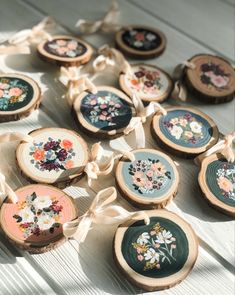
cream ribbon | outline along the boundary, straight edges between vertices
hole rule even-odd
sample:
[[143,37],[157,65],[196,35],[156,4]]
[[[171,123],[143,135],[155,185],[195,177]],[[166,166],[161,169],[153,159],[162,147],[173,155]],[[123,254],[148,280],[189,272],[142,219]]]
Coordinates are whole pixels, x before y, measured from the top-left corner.
[[78,20],[75,26],[79,28],[80,32],[86,34],[92,34],[98,31],[100,31],[106,33],[114,32],[120,29],[122,27],[121,26],[117,24],[119,14],[119,10],[118,6],[117,1],[113,0],[111,6],[105,15],[101,20],[93,21],[86,20],[82,19]]
[[216,144],[208,150],[202,154],[198,156],[194,159],[194,162],[198,165],[200,165],[203,160],[204,159],[209,156],[216,153],[221,153],[225,158],[228,162],[234,162],[235,160],[235,155],[233,150],[232,147],[233,142],[235,138],[235,130],[234,132],[225,136],[223,140],[221,140]]
[[110,205],[117,197],[117,193],[115,187],[109,187],[99,192],[94,199],[89,209],[85,214],[73,221],[65,223],[63,226],[63,231],[64,235],[68,238],[72,237],[78,241],[78,243],[82,243],[85,239],[90,229],[91,229],[92,223],[97,224],[105,224],[110,225],[119,224],[128,220],[137,220],[144,219],[145,224],[149,224],[150,221],[148,215],[143,211],[134,212],[130,212],[120,206],[116,205]]
[[4,45],[0,46],[0,54],[9,54],[26,53],[24,54],[30,53],[30,50],[29,45],[34,43],[38,43],[42,41],[43,40],[51,40],[51,35],[45,31],[51,27],[54,26],[55,22],[51,17],[46,17],[39,23],[32,28],[30,29],[25,29],[18,32],[8,39],[8,45]]
[[105,45],[101,46],[98,51],[99,55],[93,62],[93,68],[95,73],[100,72],[104,70],[108,67],[111,66],[115,71],[118,75],[122,72],[127,73],[127,72],[131,72],[131,67],[129,63],[127,61],[122,53],[118,50],[114,48],[109,47],[106,43]]
[[148,106],[145,108],[142,101],[141,100],[138,95],[134,94],[133,95],[133,99],[132,99],[136,112],[136,116],[131,119],[127,127],[125,128],[124,133],[126,135],[130,133],[131,131],[135,130],[136,144],[136,148],[144,148],[145,146],[145,134],[143,126],[143,123],[145,123],[148,117],[154,114],[158,111],[162,113],[162,115],[166,115],[168,113],[167,112],[159,103],[155,102],[150,102]]
[[[5,177],[1,172],[0,175],[0,190],[1,196],[0,201],[0,205],[1,207],[2,203],[7,196],[8,196],[13,203],[17,203],[18,202],[18,198],[14,191],[11,188],[7,183],[5,179]],[[2,197],[3,195],[3,199]]]
[[9,133],[0,134],[0,143],[15,141],[34,142],[33,141],[33,137],[32,137],[29,135],[22,134],[17,132],[7,132]]
[[88,185],[91,186],[91,182],[99,177],[99,176],[106,175],[110,174],[112,171],[116,160],[124,156],[127,157],[132,163],[135,159],[135,157],[133,153],[129,151],[121,151],[117,154],[115,155],[114,153],[111,157],[110,156],[108,161],[103,161],[104,155],[104,150],[100,142],[98,142],[93,145],[91,149],[91,161],[86,164],[84,171],[87,175],[88,179]]
[[96,87],[86,75],[81,75],[80,72],[80,68],[74,67],[64,68],[66,67],[61,67],[60,70],[60,76],[59,78],[60,82],[68,88],[66,95],[67,100],[69,105],[72,106],[75,100],[82,92],[87,90],[94,94],[98,92]]
[[174,84],[174,88],[171,94],[171,97],[175,99],[179,99],[183,101],[186,101],[187,97],[187,89],[184,83],[184,76],[185,68],[187,67],[193,69],[195,69],[195,65],[193,63],[186,61],[183,62],[175,67],[172,77],[175,82]]

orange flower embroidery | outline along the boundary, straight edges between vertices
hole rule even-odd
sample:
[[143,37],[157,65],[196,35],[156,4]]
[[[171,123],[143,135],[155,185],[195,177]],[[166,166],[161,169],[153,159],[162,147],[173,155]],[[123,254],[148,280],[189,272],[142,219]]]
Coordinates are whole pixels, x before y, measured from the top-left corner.
[[67,150],[70,150],[72,148],[73,144],[71,141],[65,139],[65,141],[64,139],[61,143],[61,147],[62,147]]
[[45,154],[44,150],[36,149],[33,155],[34,159],[38,161],[43,160],[44,156],[44,152]]

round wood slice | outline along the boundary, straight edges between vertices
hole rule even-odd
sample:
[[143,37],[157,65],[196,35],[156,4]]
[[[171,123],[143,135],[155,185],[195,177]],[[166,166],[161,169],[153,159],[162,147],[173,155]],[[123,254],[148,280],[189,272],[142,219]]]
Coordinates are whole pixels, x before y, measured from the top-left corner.
[[185,71],[185,80],[187,88],[192,92],[195,93],[195,97],[203,101],[211,103],[221,103],[230,101],[234,98],[235,90],[235,72],[233,68],[229,62],[220,57],[207,54],[201,54],[193,57],[188,61],[195,65],[195,69],[187,68]]
[[149,102],[153,101],[162,102],[168,97],[172,90],[173,84],[172,80],[166,72],[159,68],[155,66],[141,63],[143,64],[137,64],[131,65],[131,73],[121,73],[119,80],[120,86],[130,97],[134,93],[138,95],[144,102]]
[[84,41],[78,38],[70,36],[53,36],[52,40],[48,41],[44,41],[38,45],[38,53],[41,58],[46,61],[51,63],[55,63],[56,65],[68,67],[73,66],[78,66],[87,63],[90,59],[92,55],[93,51],[92,47]]
[[39,107],[41,100],[41,91],[37,83],[32,79],[24,75],[20,74],[10,73],[0,74],[0,122],[15,121],[23,118],[28,116],[31,112]]
[[230,163],[220,154],[216,154],[205,158],[202,162],[201,168],[198,179],[201,190],[203,195],[209,204],[218,210],[230,216],[235,217],[235,177],[234,179],[235,171],[235,162]]
[[158,113],[154,116],[152,121],[151,130],[153,136],[161,147],[178,156],[187,158],[194,157],[199,154],[204,152],[217,143],[219,136],[218,128],[213,120],[209,116],[198,110],[193,108],[177,106],[175,107],[166,108],[168,114],[164,116],[162,114]]
[[143,220],[136,221],[130,220],[119,226],[114,237],[114,258],[117,265],[126,278],[139,287],[148,291],[162,290],[172,287],[185,279],[195,264],[198,254],[198,240],[193,230],[190,225],[176,214],[165,210],[151,210],[146,212],[150,218],[150,225],[145,225]]
[[166,45],[166,38],[164,34],[160,31],[154,28],[144,26],[140,25],[133,25],[127,27],[129,28],[124,28],[117,32],[115,37],[116,43],[117,48],[121,51],[126,55],[133,58],[140,59],[150,59],[158,56],[162,54],[165,49]]
[[42,128],[31,132],[30,135],[34,139],[32,143],[21,142],[18,146],[16,152],[16,159],[19,167],[22,173],[29,181],[39,183],[52,184],[63,187],[76,181],[80,178],[88,161],[88,148],[86,143],[79,134],[71,130],[60,128]]
[[130,121],[134,112],[130,98],[125,94],[121,91],[113,87],[105,86],[97,86],[97,94],[92,94],[86,90],[78,96],[73,105],[73,112],[78,122],[78,125],[85,133],[97,138],[112,138],[117,137],[123,135],[123,131]]
[[71,221],[77,217],[77,210],[75,205],[73,199],[57,188],[51,186],[39,184],[34,184],[23,187],[15,191],[16,194],[19,200],[16,204],[11,203],[8,199],[2,205],[0,213],[0,220],[2,229],[10,241],[17,246],[34,254],[43,253],[61,245],[67,239],[64,237],[62,227],[65,222]]
[[124,158],[119,161],[116,171],[116,180],[117,186],[122,196],[135,206],[141,208],[147,209],[156,208],[164,208],[171,199],[176,195],[179,182],[179,175],[176,166],[169,156],[159,151],[151,149],[138,149],[133,151],[136,160],[133,162]]

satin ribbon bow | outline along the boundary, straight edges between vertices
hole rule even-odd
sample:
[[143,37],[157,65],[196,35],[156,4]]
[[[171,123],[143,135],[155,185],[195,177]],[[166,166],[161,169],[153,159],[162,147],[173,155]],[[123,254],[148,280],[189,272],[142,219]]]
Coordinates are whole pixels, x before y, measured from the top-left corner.
[[55,22],[51,17],[47,17],[42,20],[42,21],[32,28],[30,29],[25,29],[18,32],[8,39],[8,44],[9,45],[5,46],[4,45],[0,47],[0,54],[10,54],[23,53],[27,54],[30,53],[29,45],[33,43],[38,43],[42,41],[43,40],[51,40],[51,36],[50,34],[46,32],[46,30],[53,26]]
[[213,154],[217,153],[221,153],[225,158],[228,162],[234,162],[235,160],[235,155],[232,147],[234,139],[235,139],[235,130],[234,132],[225,136],[223,140],[221,140],[204,153],[195,158],[194,161],[196,164],[200,164],[203,160],[205,158]]
[[106,44],[99,48],[98,53],[99,51],[99,55],[93,62],[93,68],[95,73],[100,72],[104,70],[109,66],[113,67],[115,71],[118,75],[121,72],[128,73],[126,72],[131,72],[131,67],[130,65],[124,57],[122,53],[118,50],[110,47]]
[[8,196],[13,203],[17,203],[18,202],[18,198],[14,191],[11,188],[7,183],[5,177],[1,172],[0,175],[0,205],[1,207],[2,203],[7,196]]
[[101,20],[93,21],[86,20],[82,19],[78,20],[75,26],[79,28],[80,32],[86,34],[91,34],[96,32],[99,31],[106,33],[114,32],[120,29],[122,27],[121,26],[117,24],[119,14],[119,10],[118,5],[116,1],[112,1],[111,7],[110,8],[105,15]]
[[73,221],[65,223],[63,226],[63,231],[64,235],[68,238],[72,237],[78,241],[78,243],[82,243],[85,239],[90,229],[91,229],[92,223],[97,224],[105,224],[110,225],[119,224],[126,221],[130,219],[135,220],[144,219],[145,223],[149,225],[149,218],[147,214],[143,211],[134,212],[130,212],[120,206],[116,205],[110,205],[117,197],[117,193],[115,187],[109,187],[99,192],[94,199],[89,209],[85,214]]
[[91,182],[96,179],[100,176],[103,175],[107,175],[111,173],[113,169],[115,161],[115,160],[125,156],[131,161],[133,162],[135,159],[134,154],[129,151],[120,151],[117,155],[113,154],[106,162],[104,159],[104,150],[100,143],[101,142],[98,142],[93,145],[91,149],[91,161],[87,163],[86,167],[85,167],[84,171],[87,175],[88,179],[88,185],[91,186]]
[[72,106],[74,102],[78,95],[79,95],[84,91],[88,90],[93,94],[97,93],[97,89],[96,87],[86,75],[81,75],[80,72],[80,68],[74,67],[64,68],[66,67],[61,67],[60,70],[60,75],[59,79],[61,83],[65,85],[68,89],[66,96],[68,102],[70,106]]
[[187,89],[184,83],[184,78],[185,68],[187,67],[193,69],[196,67],[194,63],[186,61],[183,62],[175,67],[172,77],[175,82],[174,84],[174,88],[171,94],[171,98],[172,97],[175,99],[179,99],[183,101],[186,101],[187,97]]
[[138,95],[134,94],[133,95],[133,99],[132,99],[136,112],[136,116],[131,119],[127,127],[125,128],[124,133],[126,135],[130,133],[131,131],[135,130],[136,144],[136,148],[144,148],[145,146],[145,134],[143,126],[143,123],[145,123],[148,117],[154,114],[158,111],[159,111],[164,115],[168,114],[167,113],[167,112],[159,103],[155,102],[150,102],[148,106],[145,108],[142,101],[141,100]]

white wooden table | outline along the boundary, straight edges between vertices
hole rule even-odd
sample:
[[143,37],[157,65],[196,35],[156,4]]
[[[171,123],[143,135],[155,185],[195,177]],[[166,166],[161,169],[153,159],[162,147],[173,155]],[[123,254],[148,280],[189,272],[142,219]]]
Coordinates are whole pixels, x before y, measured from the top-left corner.
[[[11,246],[1,234],[0,238],[0,294],[110,294],[142,294],[143,291],[131,285],[118,273],[112,258],[112,241],[115,230],[114,226],[96,226],[89,234],[78,255],[76,242],[70,241],[57,249],[41,255],[30,255]],[[159,28],[166,34],[168,41],[167,50],[162,56],[149,62],[158,65],[170,73],[175,65],[198,53],[207,53],[218,54],[234,62],[235,39],[234,41],[235,0],[120,0],[120,23],[125,24],[144,24]],[[234,221],[210,208],[201,197],[197,182],[198,168],[189,160],[184,160],[172,157],[178,162],[181,180],[178,194],[174,201],[167,208],[181,215],[193,226],[200,240],[199,257],[193,270],[184,282],[169,290],[158,292],[158,294],[206,294],[230,295],[235,293],[234,270]],[[9,0],[0,0],[0,41],[3,41],[17,31],[34,25],[47,15],[54,16],[60,25],[58,33],[77,34],[74,25],[79,18],[99,19],[110,4],[109,0]],[[26,133],[40,127],[58,126],[77,130],[66,102],[61,98],[65,90],[55,79],[58,75],[58,69],[39,60],[33,53],[32,55],[0,57],[0,70],[4,72],[20,72],[28,75],[38,81],[43,90],[43,101],[40,109],[27,118],[21,121],[0,124],[0,132],[17,131]],[[214,118],[223,134],[231,132],[235,126],[235,102],[219,105],[207,105],[192,99],[186,104],[194,105]],[[113,175],[103,178],[89,189],[84,178],[74,186],[66,188],[66,192],[73,196],[76,200],[81,214],[86,211],[94,196],[100,189],[114,184]],[[14,189],[28,183],[22,178],[15,165],[15,143],[1,145],[1,154],[0,169],[7,172],[7,180]],[[113,36],[97,34],[84,38],[97,48],[105,43],[113,44]],[[145,126],[148,147],[158,148],[149,133],[149,121]],[[118,203],[130,210],[135,210],[119,196]],[[133,142],[133,134],[126,139],[130,147]],[[117,145],[125,145],[125,141],[121,139],[113,143]],[[107,83],[115,85],[114,79],[110,78]],[[90,144],[94,142],[84,136]],[[108,141],[103,143],[109,149]],[[168,103],[174,104],[177,102],[169,101]]]

